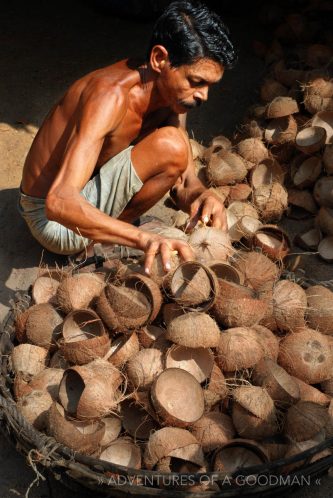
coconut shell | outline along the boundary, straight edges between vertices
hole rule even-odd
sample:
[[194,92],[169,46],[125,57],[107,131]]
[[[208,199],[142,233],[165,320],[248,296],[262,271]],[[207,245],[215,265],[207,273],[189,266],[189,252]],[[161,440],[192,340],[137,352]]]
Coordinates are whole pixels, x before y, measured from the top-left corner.
[[187,371],[194,376],[199,383],[201,383],[210,377],[214,362],[214,356],[210,349],[206,348],[187,348],[183,346],[175,345],[168,350],[165,360],[165,364],[166,368],[180,368]]
[[242,282],[242,277],[238,271],[232,266],[228,263],[213,260],[213,261],[208,263],[209,268],[213,271],[218,279],[222,279],[228,281],[233,282],[237,284],[241,284]]
[[201,445],[204,452],[212,451],[218,448],[222,445],[235,437],[235,429],[233,425],[231,417],[222,413],[217,412],[213,412],[204,415],[196,422],[192,426],[191,431]]
[[[161,254],[157,254],[154,258],[150,272],[150,277],[159,287],[163,287],[163,281],[166,276],[169,272],[174,270],[180,263],[180,259],[176,251],[172,251],[169,258],[170,266],[170,270],[167,272],[164,267],[162,259]],[[144,272],[144,268],[145,267],[141,266],[141,271]],[[186,213],[186,219],[188,219],[188,215]]]
[[333,378],[331,378],[321,383],[321,390],[328,395],[328,396],[333,397]]
[[258,164],[268,157],[268,151],[264,144],[260,139],[256,138],[249,138],[239,142],[237,145],[237,151],[240,156],[247,161],[253,164]]
[[143,349],[129,360],[127,364],[127,375],[130,382],[134,389],[144,390],[149,389],[154,379],[163,371],[162,357],[162,353],[159,349],[148,348],[147,349]]
[[105,331],[102,321],[94,311],[81,309],[83,310],[75,310],[67,315],[63,324],[63,341],[61,345],[61,350],[65,359],[71,363],[77,365],[84,365],[97,358],[102,358],[106,354],[110,347],[110,340]]
[[111,443],[108,447],[103,450],[100,455],[100,460],[108,462],[113,464],[122,466],[134,469],[140,469],[142,464],[141,463],[141,451],[139,447],[130,439],[124,438],[119,438]]
[[258,248],[273,261],[277,261],[281,260],[289,253],[291,246],[290,240],[287,234],[281,229],[275,225],[263,225],[257,229],[253,236],[251,243],[253,249]]
[[322,163],[319,157],[313,156],[303,161],[293,177],[293,182],[296,187],[301,189],[311,187],[316,181],[320,175],[322,170]]
[[322,239],[318,246],[318,253],[321,258],[325,261],[329,263],[333,263],[333,236],[329,236]]
[[214,186],[227,185],[242,181],[247,176],[247,169],[242,158],[237,154],[236,154],[223,149],[219,151],[211,154],[209,162],[206,169],[206,174],[209,184]]
[[[309,191],[300,191],[296,189],[288,189],[288,202],[293,206],[297,206],[295,207],[300,208],[305,211],[302,213],[299,213],[302,215],[295,218],[297,219],[302,217],[307,219],[309,215],[307,213],[316,214],[318,209],[312,195]],[[289,214],[290,218],[295,216],[292,216]]]
[[[317,228],[313,228],[300,233],[295,236],[294,243],[299,247],[307,251],[316,251],[319,244],[322,238],[322,236],[321,231]],[[325,208],[320,208],[323,209],[327,209]]]
[[[316,220],[316,222],[319,226],[320,230],[324,233],[328,235],[333,235],[333,209],[331,208],[325,207],[321,207],[319,210]],[[317,247],[321,239],[317,237],[318,242]]]
[[35,309],[37,305],[33,305],[24,311],[16,310],[15,311],[15,336],[16,340],[20,343],[23,343],[27,341],[26,330],[26,325],[29,314]]
[[71,420],[66,417],[64,409],[60,404],[53,402],[48,413],[47,428],[48,434],[54,437],[57,441],[57,442],[83,454],[89,455],[95,452],[98,448],[105,433],[105,424],[101,421],[90,421],[84,422],[75,420]]
[[148,440],[152,431],[158,430],[158,425],[154,419],[141,407],[137,405],[131,400],[127,399],[121,403],[121,411],[122,423],[124,428],[126,432],[136,440]]
[[47,350],[54,349],[56,340],[58,339],[61,333],[61,325],[63,320],[59,313],[48,303],[46,303],[37,305],[28,315],[26,323],[26,332],[28,341],[38,346],[43,347]]
[[297,123],[295,119],[291,116],[287,116],[273,119],[268,124],[265,130],[265,140],[270,144],[284,144],[290,142],[294,142],[296,138],[297,134]]
[[244,285],[250,287],[259,292],[269,291],[272,290],[273,286],[279,277],[280,271],[276,264],[274,264],[266,255],[254,251],[249,252],[244,252],[238,255],[235,266],[244,277]]
[[333,144],[330,144],[325,146],[324,151],[322,158],[326,173],[329,175],[333,175]]
[[99,274],[89,273],[80,273],[67,278],[62,281],[57,290],[57,302],[62,311],[68,313],[75,309],[84,309],[92,306],[97,297],[100,295],[105,285],[103,277]]
[[[307,401],[319,404],[324,406],[328,406],[331,400],[331,397],[326,395],[318,389],[304,382],[296,377],[292,377],[297,384],[299,388],[300,394],[300,401]],[[323,382],[320,387],[323,389]]]
[[49,393],[45,391],[39,391],[32,391],[27,395],[22,397],[18,400],[16,405],[18,410],[31,425],[36,429],[40,431],[44,430],[46,428],[47,420],[47,414],[50,407],[52,403],[52,399]]
[[[185,427],[190,425],[197,421],[204,414],[204,398],[203,391],[198,381],[188,372],[179,368],[166,368],[155,380],[151,389],[151,399],[156,412],[166,425]],[[186,392],[191,402],[184,406],[184,392]]]
[[331,375],[331,370],[333,358],[333,353],[330,347],[330,343],[326,336],[311,329],[305,328],[300,330],[296,334],[291,334],[282,339],[280,343],[280,350],[278,359],[278,363],[291,375],[295,376],[307,383],[314,384],[328,379]]
[[32,287],[32,295],[34,303],[38,304],[47,303],[51,304],[56,305],[57,301],[56,294],[61,281],[67,276],[65,273],[59,270],[47,270],[43,271],[39,274]]
[[333,322],[332,318],[333,310],[333,292],[321,285],[315,285],[307,288],[305,292],[307,299],[308,307],[306,311],[306,316],[310,327],[325,334],[333,335]]
[[117,389],[120,385],[123,379],[121,374],[118,369],[105,360],[97,359],[87,365],[71,367],[65,371],[59,389],[59,399],[66,412],[81,420],[101,418],[114,410],[117,404]]
[[20,374],[24,380],[28,381],[34,376],[46,368],[48,354],[47,350],[38,346],[33,345],[29,344],[22,344],[17,346],[12,350],[11,359],[12,366],[13,370],[16,374]]
[[211,227],[203,227],[194,231],[189,238],[189,243],[194,251],[198,260],[205,262],[213,260],[226,261],[234,252],[229,236],[225,231]]
[[316,43],[308,46],[306,50],[306,57],[305,61],[308,66],[313,68],[317,68],[325,66],[331,62],[333,55],[333,50],[328,46],[320,43]]
[[285,407],[297,402],[300,398],[300,392],[298,384],[294,380],[286,371],[272,360],[266,357],[261,359],[255,366],[252,377],[254,384],[265,388],[268,393],[275,403],[278,403],[280,406]]
[[137,273],[133,273],[124,276],[122,280],[127,288],[141,292],[148,300],[150,304],[151,308],[151,312],[149,318],[149,322],[154,321],[158,314],[160,310],[163,300],[161,292],[158,285],[148,277]]
[[164,335],[165,335],[165,329],[161,327],[158,327],[154,325],[149,325],[137,331],[136,333],[139,343],[142,347],[147,348],[151,347],[156,340],[160,337]]
[[113,440],[117,439],[122,429],[122,422],[119,417],[114,415],[109,416],[101,419],[101,421],[105,426],[105,431],[103,436],[99,443],[100,447],[107,447]]
[[205,406],[205,411],[209,411],[213,407],[222,400],[228,396],[229,390],[224,376],[222,372],[215,362],[214,364],[211,373],[208,385],[204,390]]
[[[286,453],[285,458],[292,457],[308,450],[317,446],[318,444],[323,442],[325,438],[324,431],[320,431],[315,437],[306,441],[295,442],[295,440]],[[303,459],[289,465],[283,467],[283,472],[288,473],[292,471],[297,468],[301,467],[306,464],[314,462],[331,454],[331,452],[327,449],[320,452],[315,453],[312,458],[307,457]]]
[[281,280],[275,285],[273,293],[273,315],[277,325],[280,330],[284,330],[294,332],[305,326],[305,313],[307,306],[307,299],[305,291],[296,283],[286,280]]
[[269,328],[259,324],[260,325],[253,325],[252,328],[256,333],[259,341],[264,351],[264,356],[269,358],[272,360],[276,361],[278,357],[279,349],[279,341],[278,339]]
[[296,147],[301,151],[307,154],[312,154],[320,150],[324,145],[326,141],[326,129],[318,126],[309,126],[298,132],[295,141]]
[[153,469],[160,460],[168,456],[173,456],[196,464],[200,466],[204,466],[204,458],[201,447],[194,435],[189,432],[188,430],[174,427],[165,427],[153,433],[150,437],[145,449],[144,458],[145,465],[147,469]]
[[283,169],[279,163],[275,160],[271,158],[267,158],[261,162],[251,171],[250,176],[250,183],[253,188],[257,188],[263,185],[268,185],[272,183],[277,182],[283,184],[285,173]]
[[333,208],[333,196],[332,192],[333,188],[333,177],[322,177],[315,183],[313,194],[316,201],[320,206],[324,206],[326,207]]
[[329,98],[330,99],[322,99],[321,107],[324,107],[324,110],[318,109],[319,111],[312,119],[311,125],[316,126],[323,127],[326,131],[326,144],[331,144],[333,137],[333,99]]
[[282,96],[278,96],[269,103],[267,105],[265,111],[266,118],[270,119],[275,118],[279,118],[291,115],[297,113],[299,110],[297,102],[293,99],[289,97]]
[[33,390],[47,391],[51,396],[53,400],[56,400],[58,397],[59,386],[63,376],[63,370],[56,368],[47,368],[38,374],[34,376],[29,384],[29,388]]
[[216,347],[219,343],[221,333],[215,321],[207,314],[199,312],[190,312],[188,313],[174,318],[167,326],[166,338],[171,341],[182,346],[196,348],[201,347],[205,348]]
[[230,187],[229,196],[229,200],[230,202],[237,201],[245,201],[250,197],[252,190],[250,186],[244,183],[240,183]]
[[218,365],[223,371],[232,372],[245,368],[251,368],[263,357],[264,351],[260,343],[260,341],[256,331],[250,328],[242,327],[235,327],[222,332],[219,344],[217,348],[217,354],[216,361]]
[[129,330],[139,328],[148,322],[152,312],[152,308],[150,303],[146,296],[140,291],[122,286],[116,286],[112,284],[108,284],[103,291],[97,301],[97,314],[101,317],[108,328],[115,332],[126,332]]
[[263,447],[254,441],[245,439],[237,438],[239,439],[232,440],[224,444],[215,455],[213,466],[215,472],[223,472],[227,477],[231,478],[235,471],[237,471],[241,468],[256,466],[268,462],[268,459],[265,451]]
[[64,358],[60,350],[57,350],[52,356],[49,363],[49,367],[52,368],[60,369],[64,370],[70,367],[70,365],[68,361]]
[[21,374],[17,374],[14,379],[13,386],[13,391],[15,400],[17,400],[22,397],[32,392],[33,389],[30,387],[29,383],[25,380],[24,379]]
[[269,185],[263,185],[257,188],[253,192],[253,201],[255,205],[259,211],[262,221],[267,222],[271,222],[280,220],[284,212],[288,206],[288,193],[280,183],[276,182]]
[[237,224],[237,228],[242,235],[242,237],[248,240],[251,240],[255,233],[262,225],[262,223],[258,219],[250,217],[251,216],[243,216],[239,221]]
[[133,332],[129,335],[122,335],[113,341],[110,350],[104,358],[117,367],[121,367],[127,363],[132,357],[139,353],[140,346],[137,334]]
[[305,441],[313,437],[325,427],[329,419],[327,410],[328,409],[318,404],[307,401],[300,401],[289,408],[286,417],[284,429],[285,434],[293,440],[298,442],[301,441]]
[[169,324],[173,319],[186,313],[186,312],[183,307],[182,307],[176,303],[168,303],[163,305],[163,319],[166,326],[170,325]]

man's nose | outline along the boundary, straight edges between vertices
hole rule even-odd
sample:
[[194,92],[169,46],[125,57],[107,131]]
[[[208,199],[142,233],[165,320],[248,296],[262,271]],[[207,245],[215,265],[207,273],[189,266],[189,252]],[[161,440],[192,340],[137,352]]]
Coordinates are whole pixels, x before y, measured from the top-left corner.
[[197,89],[195,93],[194,94],[194,98],[203,101],[207,101],[208,97],[208,87],[202,87],[204,88]]

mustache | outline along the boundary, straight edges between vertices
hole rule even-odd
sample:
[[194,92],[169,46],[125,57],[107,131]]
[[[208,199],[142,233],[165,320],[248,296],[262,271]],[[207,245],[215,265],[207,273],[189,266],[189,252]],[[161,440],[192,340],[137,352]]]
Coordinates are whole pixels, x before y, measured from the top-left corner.
[[194,102],[190,102],[190,103],[186,101],[182,100],[179,101],[179,104],[185,108],[189,110],[199,107],[202,105],[202,100],[198,99],[195,99]]

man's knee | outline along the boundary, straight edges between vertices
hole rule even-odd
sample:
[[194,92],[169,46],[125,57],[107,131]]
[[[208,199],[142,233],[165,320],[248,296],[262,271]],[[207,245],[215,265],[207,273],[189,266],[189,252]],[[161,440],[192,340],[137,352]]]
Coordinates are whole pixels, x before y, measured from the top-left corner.
[[180,174],[184,172],[187,166],[188,160],[188,147],[184,138],[180,130],[172,126],[166,126],[159,129],[155,132],[154,149],[156,146],[156,151],[166,164],[169,166],[171,170],[175,170],[175,174]]

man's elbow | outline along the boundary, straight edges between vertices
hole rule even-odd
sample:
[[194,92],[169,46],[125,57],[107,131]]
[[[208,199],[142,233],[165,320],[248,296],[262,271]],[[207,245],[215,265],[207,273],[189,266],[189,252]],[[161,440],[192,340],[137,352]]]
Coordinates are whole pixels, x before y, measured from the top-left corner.
[[53,194],[48,194],[45,201],[45,210],[46,218],[50,221],[57,221],[59,220],[61,211],[60,206],[60,201],[58,196],[57,195],[52,193]]

